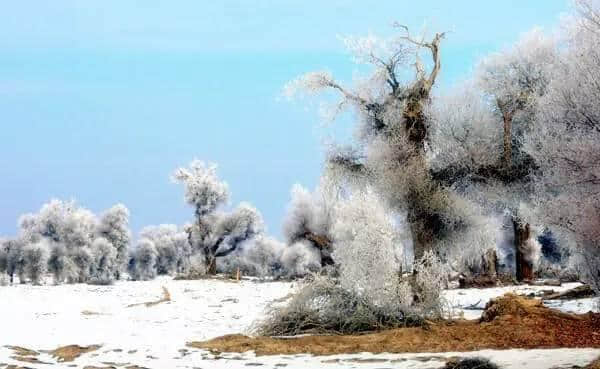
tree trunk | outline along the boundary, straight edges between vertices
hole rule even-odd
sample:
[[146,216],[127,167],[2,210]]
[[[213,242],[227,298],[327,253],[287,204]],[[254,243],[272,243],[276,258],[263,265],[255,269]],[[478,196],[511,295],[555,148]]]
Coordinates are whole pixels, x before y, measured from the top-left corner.
[[493,249],[488,249],[482,257],[483,259],[484,270],[483,273],[484,275],[492,277],[496,277],[497,273],[498,259],[496,251]]
[[217,274],[216,265],[216,257],[210,253],[210,250],[205,250],[205,260],[206,274],[211,275],[215,275]]
[[409,222],[413,241],[414,263],[418,262],[424,255],[426,251],[429,251],[433,249],[433,235],[425,218],[419,217]]
[[518,281],[529,280],[533,280],[533,264],[530,255],[528,255],[528,246],[527,244],[531,236],[530,225],[527,223],[522,222],[517,218],[513,219],[514,236],[515,258],[516,277]]
[[505,169],[508,170],[512,167],[512,114],[508,112],[503,112],[502,116],[503,116],[504,129],[503,140],[503,161]]

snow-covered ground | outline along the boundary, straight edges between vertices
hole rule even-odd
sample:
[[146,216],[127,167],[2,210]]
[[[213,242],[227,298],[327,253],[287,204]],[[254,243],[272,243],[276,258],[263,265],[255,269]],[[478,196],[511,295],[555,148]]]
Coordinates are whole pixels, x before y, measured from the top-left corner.
[[[11,363],[37,369],[40,365],[18,362],[11,358],[15,353],[4,345],[20,346],[35,350],[48,350],[71,344],[85,345],[100,344],[101,349],[83,355],[71,363],[57,363],[55,359],[43,353],[37,359],[49,363],[41,367],[64,368],[94,366],[98,367],[136,365],[151,368],[244,368],[251,366],[298,368],[438,368],[443,366],[444,358],[455,356],[485,356],[506,368],[564,368],[586,364],[600,355],[600,350],[588,349],[484,351],[473,353],[415,354],[364,354],[317,357],[306,355],[291,355],[256,357],[251,353],[214,356],[207,352],[186,347],[186,342],[203,340],[231,333],[246,332],[252,323],[261,317],[265,307],[282,302],[296,287],[296,283],[278,282],[262,283],[250,281],[234,282],[211,280],[175,281],[165,277],[148,282],[120,282],[112,286],[68,285],[48,286],[15,285],[0,288],[0,368]],[[481,313],[480,308],[490,299],[511,291],[524,294],[535,293],[546,289],[563,290],[576,286],[572,284],[559,287],[532,287],[526,286],[486,289],[446,290],[446,298],[457,314],[463,313],[466,318],[477,318]],[[557,306],[565,311],[586,312],[595,307],[595,302],[590,298]],[[172,300],[152,306],[133,305],[162,299],[163,286],[169,291]]]

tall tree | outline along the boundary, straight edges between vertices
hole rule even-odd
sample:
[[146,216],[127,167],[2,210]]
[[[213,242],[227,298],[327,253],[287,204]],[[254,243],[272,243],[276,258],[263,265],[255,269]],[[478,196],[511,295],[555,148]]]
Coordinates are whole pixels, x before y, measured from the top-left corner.
[[[447,192],[432,179],[426,156],[429,137],[429,126],[425,110],[441,68],[440,46],[445,34],[437,33],[429,40],[413,37],[406,26],[396,25],[401,34],[391,39],[382,39],[372,36],[361,38],[346,38],[344,42],[357,62],[371,65],[373,71],[369,78],[360,81],[354,89],[346,88],[327,72],[315,72],[309,73],[289,83],[285,90],[290,96],[300,92],[316,93],[325,90],[333,90],[341,97],[335,107],[336,113],[350,106],[356,113],[358,120],[358,149],[344,152],[334,151],[329,158],[329,165],[343,168],[349,176],[365,176],[371,181],[392,207],[406,214],[411,230],[415,258],[420,258],[426,250],[433,249],[437,240],[449,232],[453,222],[446,222],[450,202]],[[401,68],[408,66],[407,61],[414,55],[414,77],[407,81],[401,79]],[[431,57],[429,71],[422,62],[419,54],[424,49]]]

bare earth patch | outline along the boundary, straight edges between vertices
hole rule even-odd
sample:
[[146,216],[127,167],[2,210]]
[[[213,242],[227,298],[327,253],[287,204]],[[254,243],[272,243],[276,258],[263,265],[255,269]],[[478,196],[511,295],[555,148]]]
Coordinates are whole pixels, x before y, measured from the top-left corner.
[[80,356],[86,353],[92,352],[97,350],[102,346],[98,345],[85,346],[73,345],[67,345],[69,346],[60,347],[54,350],[48,351],[49,354],[56,358],[58,362],[69,362],[74,360]]
[[360,335],[308,336],[285,338],[259,337],[250,337],[242,335],[229,335],[202,342],[188,342],[189,347],[221,352],[238,352],[255,351],[256,355],[297,354],[306,353],[317,355],[326,355],[363,352],[380,353],[462,352],[489,349],[521,348],[525,349],[544,348],[600,348],[600,314],[591,313],[580,315],[567,314],[543,306],[540,300],[529,299],[512,294],[508,294],[488,302],[482,320],[476,321],[461,320],[432,322],[425,328],[402,328]]

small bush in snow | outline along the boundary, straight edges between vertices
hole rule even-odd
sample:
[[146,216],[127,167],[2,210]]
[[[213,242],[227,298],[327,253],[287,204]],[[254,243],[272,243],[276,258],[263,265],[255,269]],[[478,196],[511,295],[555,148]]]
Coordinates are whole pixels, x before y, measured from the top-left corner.
[[424,323],[423,319],[418,316],[399,310],[391,311],[385,307],[375,304],[364,296],[342,287],[332,279],[327,277],[317,277],[301,289],[286,306],[272,309],[267,314],[268,318],[260,322],[255,329],[256,333],[268,336],[278,336],[295,335],[307,333],[324,333],[347,334],[407,326],[418,326]]

